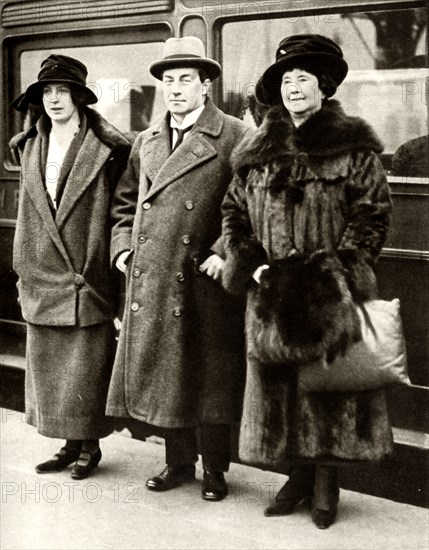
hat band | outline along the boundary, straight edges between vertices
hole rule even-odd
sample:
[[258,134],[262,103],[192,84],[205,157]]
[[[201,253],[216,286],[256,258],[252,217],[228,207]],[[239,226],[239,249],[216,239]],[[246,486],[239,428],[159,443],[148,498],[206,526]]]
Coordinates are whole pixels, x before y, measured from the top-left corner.
[[194,54],[189,54],[183,53],[185,54],[176,54],[164,57],[162,61],[165,61],[171,59],[179,58],[183,59],[183,58],[187,59],[188,58],[193,58],[197,59],[204,60],[202,57]]

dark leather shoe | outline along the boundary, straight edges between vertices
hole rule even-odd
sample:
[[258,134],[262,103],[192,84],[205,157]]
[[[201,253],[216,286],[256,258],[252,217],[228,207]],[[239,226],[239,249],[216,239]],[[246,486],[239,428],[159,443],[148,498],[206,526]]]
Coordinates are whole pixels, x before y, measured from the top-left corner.
[[319,529],[325,529],[331,526],[335,521],[337,514],[340,491],[338,483],[338,472],[336,467],[330,466],[320,466],[316,466],[316,472],[314,490],[314,495],[312,505],[312,520]]
[[281,500],[268,507],[264,511],[264,515],[268,517],[275,516],[280,516],[289,515],[293,513],[298,505],[298,504],[303,503],[306,505],[311,505],[311,496],[300,497],[300,498],[296,500]]
[[53,458],[40,464],[36,466],[36,472],[40,474],[54,472],[58,472],[63,470],[69,465],[74,462],[78,459],[80,453],[79,449],[75,450],[71,450],[65,447],[62,447],[59,452],[55,454]]
[[331,526],[335,521],[337,514],[336,508],[331,510],[313,509],[312,514],[312,520],[316,526],[320,529],[325,529]]
[[146,481],[146,487],[153,491],[166,491],[174,488],[184,483],[192,481],[195,479],[195,464],[184,464],[186,465],[174,466],[168,466],[158,475]]
[[81,451],[78,459],[72,470],[71,475],[72,479],[82,479],[86,478],[91,475],[92,471],[97,467],[102,457],[102,453],[99,447],[94,453],[89,452],[91,451],[83,450]]
[[225,498],[228,492],[227,485],[225,481],[223,472],[204,469],[203,483],[202,490],[202,499],[210,501],[219,501]]
[[315,476],[315,466],[304,465],[291,468],[288,480],[280,490],[276,496],[276,502],[264,510],[264,516],[275,516],[288,515],[292,514],[297,506],[302,503],[311,504],[311,499],[313,492],[313,488]]

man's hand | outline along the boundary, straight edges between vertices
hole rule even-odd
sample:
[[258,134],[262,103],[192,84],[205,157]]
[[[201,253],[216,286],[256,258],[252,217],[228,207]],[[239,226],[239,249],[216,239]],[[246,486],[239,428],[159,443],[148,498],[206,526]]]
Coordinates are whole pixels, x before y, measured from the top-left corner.
[[126,264],[128,257],[131,253],[131,250],[127,250],[129,251],[122,252],[118,257],[116,261],[116,265],[117,269],[124,273],[125,273],[127,265]]
[[223,268],[224,264],[224,260],[221,259],[217,254],[213,254],[204,261],[199,268],[200,272],[205,273],[216,281],[220,281]]
[[264,270],[269,269],[269,266],[267,265],[260,265],[255,271],[252,276],[255,281],[259,284],[260,284],[260,279],[261,275]]

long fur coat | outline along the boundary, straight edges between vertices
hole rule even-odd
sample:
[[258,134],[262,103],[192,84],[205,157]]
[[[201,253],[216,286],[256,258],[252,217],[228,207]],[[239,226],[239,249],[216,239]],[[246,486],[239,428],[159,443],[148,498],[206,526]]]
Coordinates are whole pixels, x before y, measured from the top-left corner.
[[[297,387],[297,369],[300,363],[325,354],[331,359],[361,337],[354,304],[377,297],[377,289],[374,266],[385,239],[390,220],[391,202],[385,175],[377,155],[383,148],[373,131],[362,119],[346,116],[337,101],[330,100],[297,129],[282,107],[270,108],[259,130],[243,141],[234,157],[235,175],[223,203],[223,233],[228,254],[222,280],[226,289],[237,295],[247,293],[248,305],[246,322],[247,340],[247,378],[240,441],[240,456],[245,462],[273,467],[287,459],[352,460],[378,460],[392,451],[392,438],[383,391],[354,393],[318,394],[302,393]],[[275,364],[254,354],[255,323],[261,325],[273,316],[277,318],[282,340],[295,352],[288,363]],[[263,263],[271,266],[264,272],[259,287],[252,279],[253,271]]]

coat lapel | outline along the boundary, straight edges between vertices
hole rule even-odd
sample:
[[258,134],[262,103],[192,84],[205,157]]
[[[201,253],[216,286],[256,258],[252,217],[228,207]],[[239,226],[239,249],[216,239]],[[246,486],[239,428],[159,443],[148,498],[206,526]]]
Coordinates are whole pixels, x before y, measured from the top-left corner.
[[146,196],[145,201],[199,165],[216,156],[217,152],[215,145],[210,141],[209,136],[216,137],[220,135],[223,124],[222,112],[208,99],[204,110],[189,135],[176,151],[170,154],[170,138],[167,117],[163,121],[159,134],[149,141],[143,148],[143,157],[147,154],[147,150],[152,150],[146,162],[143,158],[143,170],[153,183]]
[[161,167],[165,164],[171,153],[170,135],[167,121],[165,116],[153,130],[153,136],[148,139],[142,146],[142,168],[149,181],[153,183],[156,179]]
[[91,128],[89,128],[69,175],[61,200],[57,213],[56,220],[57,227],[60,229],[77,202],[90,184],[95,180],[98,173],[102,168],[106,161],[110,153],[111,149],[97,138]]
[[34,139],[34,147],[29,147],[24,149],[24,154],[22,166],[33,167],[33,170],[27,170],[22,175],[22,182],[43,222],[49,235],[68,264],[69,262],[68,256],[60,237],[57,226],[55,222],[50,208],[48,202],[47,193],[42,178],[40,161],[41,157],[41,150],[42,138],[39,136]]

